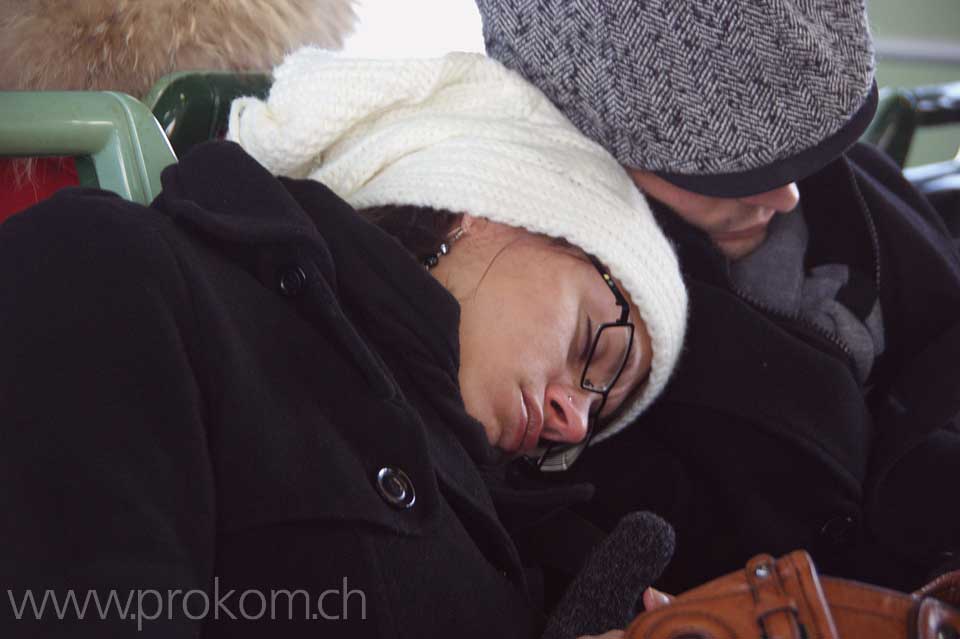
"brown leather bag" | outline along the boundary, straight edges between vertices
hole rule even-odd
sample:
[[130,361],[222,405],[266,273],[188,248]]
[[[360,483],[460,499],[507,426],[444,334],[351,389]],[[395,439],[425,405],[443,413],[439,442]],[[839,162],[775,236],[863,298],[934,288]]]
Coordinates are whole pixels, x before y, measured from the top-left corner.
[[717,579],[678,596],[671,604],[637,616],[626,631],[627,639],[846,639],[862,637],[872,639],[960,639],[960,611],[952,606],[960,606],[960,571],[945,575],[914,594],[906,594],[847,580],[819,576],[808,554],[797,550],[777,560],[768,555],[758,555],[748,562],[745,569]]

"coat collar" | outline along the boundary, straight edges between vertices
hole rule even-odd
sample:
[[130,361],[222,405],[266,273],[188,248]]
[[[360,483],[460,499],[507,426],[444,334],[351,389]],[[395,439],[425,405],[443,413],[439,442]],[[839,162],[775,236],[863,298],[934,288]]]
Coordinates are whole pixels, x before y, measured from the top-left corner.
[[178,163],[164,170],[161,178],[163,191],[158,198],[171,217],[187,221],[205,232],[226,242],[254,245],[282,242],[319,242],[321,238],[310,218],[292,195],[276,180],[259,164],[232,142],[215,141],[199,145]]
[[280,179],[284,186],[304,206],[313,226],[325,240],[335,265],[335,283],[341,303],[352,319],[380,351],[397,353],[403,357],[396,365],[429,363],[430,371],[420,371],[424,375],[430,376],[441,389],[460,397],[458,379],[460,306],[453,296],[426,271],[394,238],[356,214],[353,208],[332,194],[326,187],[315,181]]
[[321,183],[305,180],[275,179],[258,163],[233,142],[211,142],[199,146],[163,173],[162,207],[172,216],[211,238],[231,246],[264,283],[272,283],[277,265],[297,251],[307,249],[353,321],[366,328],[367,338],[389,348],[403,343],[406,356],[435,362],[438,372],[447,378],[445,386],[459,392],[455,374],[459,369],[459,306],[455,299],[388,235],[356,215],[354,209]]
[[684,277],[694,277],[712,285],[721,286],[729,286],[729,266],[727,260],[710,239],[707,233],[688,223],[663,203],[651,197],[649,201],[657,222],[674,245]]

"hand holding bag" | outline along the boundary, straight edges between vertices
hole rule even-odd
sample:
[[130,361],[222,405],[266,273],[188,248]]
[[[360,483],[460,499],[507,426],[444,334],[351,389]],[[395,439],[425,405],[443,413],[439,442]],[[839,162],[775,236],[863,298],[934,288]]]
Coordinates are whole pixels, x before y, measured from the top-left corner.
[[808,553],[797,551],[776,560],[767,554],[751,558],[744,569],[717,579],[676,597],[673,603],[638,616],[626,631],[627,639],[843,639],[866,637],[873,639],[960,639],[960,611],[953,606],[960,605],[960,571],[945,575],[911,595],[847,580],[819,576]]

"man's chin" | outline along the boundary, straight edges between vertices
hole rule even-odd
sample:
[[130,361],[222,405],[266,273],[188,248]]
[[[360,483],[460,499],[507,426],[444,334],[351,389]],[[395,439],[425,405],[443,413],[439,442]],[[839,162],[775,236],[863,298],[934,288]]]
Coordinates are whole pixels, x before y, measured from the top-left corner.
[[747,238],[727,240],[717,240],[715,243],[722,253],[732,261],[735,261],[748,255],[760,247],[767,237],[766,228],[755,235]]

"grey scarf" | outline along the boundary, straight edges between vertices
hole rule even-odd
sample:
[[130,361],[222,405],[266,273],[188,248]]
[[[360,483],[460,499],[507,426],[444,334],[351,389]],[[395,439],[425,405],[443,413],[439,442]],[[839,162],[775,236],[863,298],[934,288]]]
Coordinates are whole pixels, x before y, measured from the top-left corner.
[[793,213],[776,216],[769,225],[767,239],[756,251],[731,264],[730,276],[735,286],[742,291],[778,311],[800,317],[839,337],[848,347],[853,358],[860,383],[864,383],[872,369],[875,359],[884,351],[884,337],[881,307],[878,299],[864,321],[835,299],[838,293],[848,281],[850,274],[848,266],[841,264],[820,265],[805,273],[804,258],[808,243],[808,231],[801,208],[797,208]]

